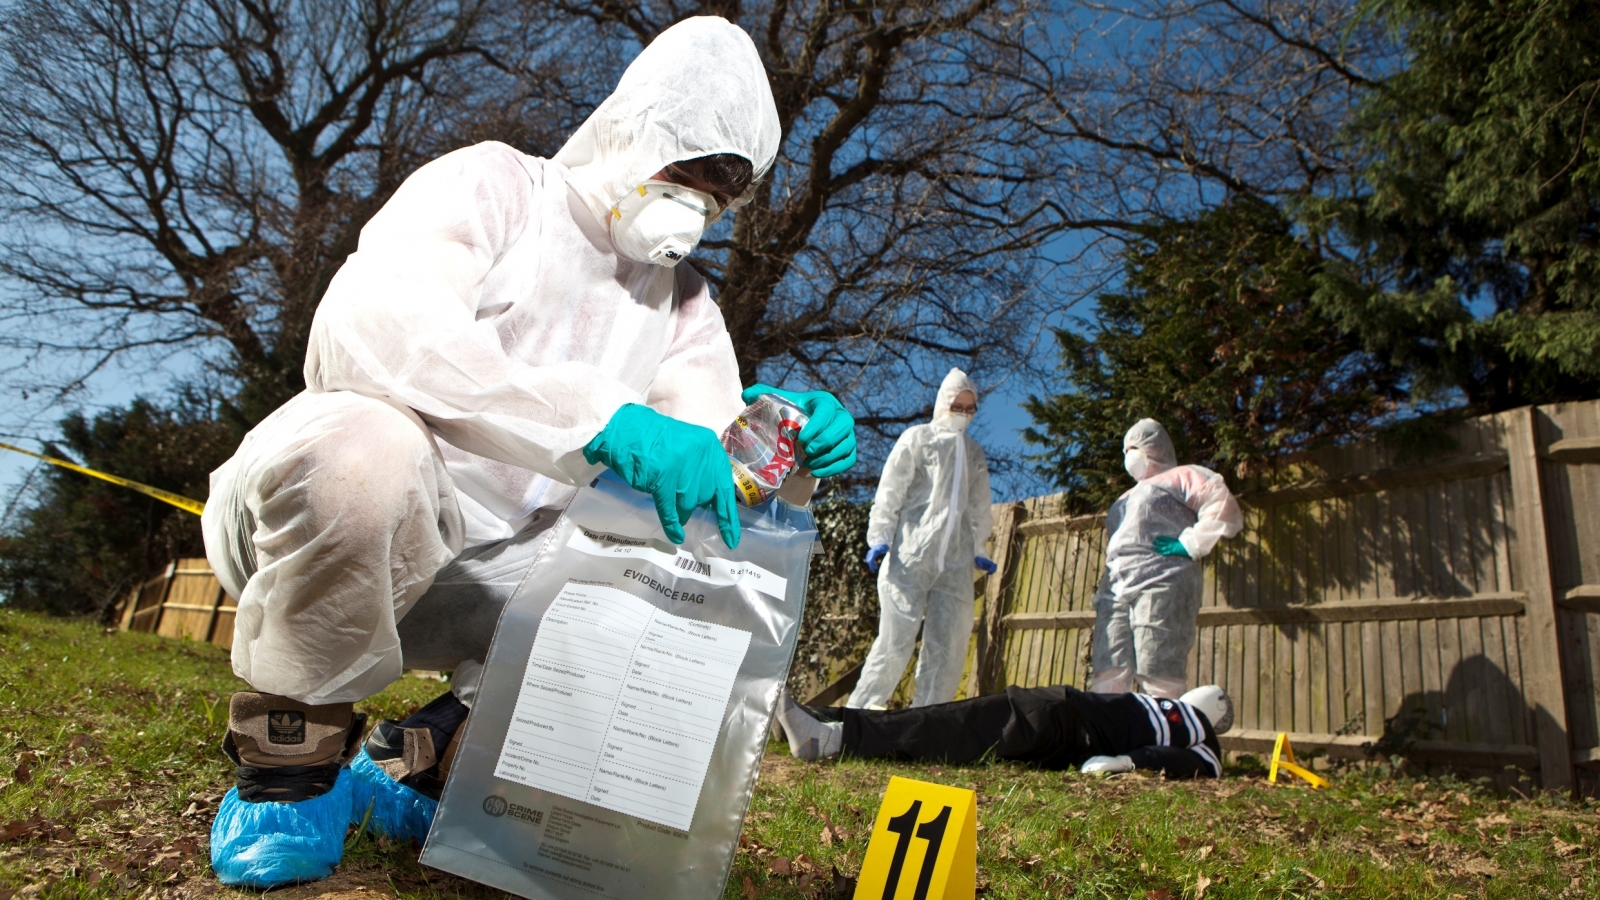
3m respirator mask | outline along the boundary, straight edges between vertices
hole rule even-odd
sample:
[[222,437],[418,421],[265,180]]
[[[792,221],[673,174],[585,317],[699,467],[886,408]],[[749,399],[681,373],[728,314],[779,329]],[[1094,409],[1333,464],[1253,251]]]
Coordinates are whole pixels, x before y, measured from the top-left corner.
[[1137,481],[1142,481],[1150,474],[1151,462],[1142,449],[1136,448],[1129,448],[1125,452],[1124,466],[1129,475]]
[[682,260],[696,247],[708,225],[719,212],[715,200],[705,193],[673,183],[653,180],[645,182],[629,192],[613,206],[611,213],[611,236],[617,252],[628,258],[670,268]]

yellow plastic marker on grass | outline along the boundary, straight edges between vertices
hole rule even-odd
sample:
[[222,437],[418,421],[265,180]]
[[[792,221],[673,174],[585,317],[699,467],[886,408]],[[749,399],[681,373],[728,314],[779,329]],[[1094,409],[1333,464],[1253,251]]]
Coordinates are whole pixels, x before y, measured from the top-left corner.
[[976,797],[973,791],[892,776],[881,805],[857,883],[854,900],[973,900],[976,887]]
[[1328,780],[1301,766],[1296,763],[1291,745],[1286,733],[1279,733],[1276,739],[1269,772],[1269,782],[1277,783],[1278,772],[1281,769],[1306,781],[1314,788],[1326,788],[1331,785]]
[[8,444],[0,443],[0,448],[24,454],[64,468],[140,492],[196,515],[202,515],[205,506],[203,502],[124,478],[88,468],[69,461],[36,453]]

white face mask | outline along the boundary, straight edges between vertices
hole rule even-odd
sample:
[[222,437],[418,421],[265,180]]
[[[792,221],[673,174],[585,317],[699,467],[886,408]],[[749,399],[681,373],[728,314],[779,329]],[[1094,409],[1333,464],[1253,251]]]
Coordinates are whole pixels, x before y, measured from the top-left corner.
[[934,424],[947,429],[959,431],[964,431],[973,419],[972,415],[960,415],[952,413],[946,413],[934,419]]
[[1133,448],[1125,451],[1124,465],[1127,472],[1137,481],[1142,481],[1149,472],[1150,461],[1141,449]]
[[611,236],[616,250],[625,257],[670,268],[687,256],[696,246],[717,209],[714,199],[704,193],[670,182],[648,181],[626,194],[611,210]]

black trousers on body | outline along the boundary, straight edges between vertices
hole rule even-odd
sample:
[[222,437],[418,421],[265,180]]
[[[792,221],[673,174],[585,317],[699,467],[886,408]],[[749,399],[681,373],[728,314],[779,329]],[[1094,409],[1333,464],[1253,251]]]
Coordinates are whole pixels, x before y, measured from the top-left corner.
[[1067,697],[1067,688],[1058,686],[1034,688],[1008,687],[1005,692],[921,708],[898,710],[837,709],[825,711],[823,717],[843,721],[843,756],[959,764],[977,761],[988,755],[1050,769],[1063,769],[1080,764],[1094,753],[1090,736],[1081,726],[1078,705]]

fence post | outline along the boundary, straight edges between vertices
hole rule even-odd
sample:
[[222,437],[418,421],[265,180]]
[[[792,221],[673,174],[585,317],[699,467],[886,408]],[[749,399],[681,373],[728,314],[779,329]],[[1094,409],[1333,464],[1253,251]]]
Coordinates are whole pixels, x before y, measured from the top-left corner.
[[176,568],[177,562],[175,558],[167,566],[162,577],[164,580],[162,584],[159,600],[155,605],[157,611],[152,617],[152,622],[149,633],[159,635],[162,623],[165,617],[166,607],[176,580]]
[[[213,643],[217,624],[224,601],[226,597],[226,591],[217,578],[217,584],[208,621],[206,626],[204,639],[206,643]],[[216,573],[211,573],[214,578]]]
[[124,600],[124,606],[119,617],[118,629],[122,631],[129,630],[134,614],[137,610],[139,600],[145,583],[141,582],[134,586]]
[[968,696],[978,696],[996,691],[1000,677],[1003,659],[1004,637],[1003,617],[1010,584],[1014,580],[1017,552],[1021,543],[1017,538],[1017,527],[1027,516],[1022,502],[1002,505],[996,518],[995,553],[996,572],[985,577],[985,593]]
[[1570,790],[1575,785],[1560,648],[1560,629],[1546,527],[1543,490],[1540,472],[1537,407],[1530,406],[1505,413],[1515,535],[1513,570],[1526,596],[1526,639],[1521,656],[1527,669],[1525,687],[1528,703],[1535,713],[1542,788],[1549,790]]

